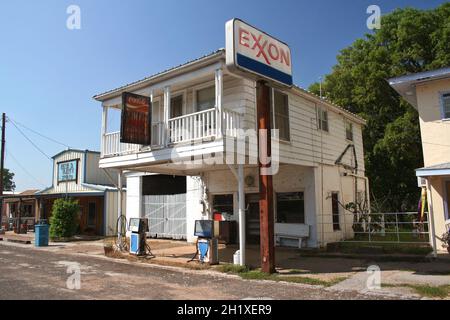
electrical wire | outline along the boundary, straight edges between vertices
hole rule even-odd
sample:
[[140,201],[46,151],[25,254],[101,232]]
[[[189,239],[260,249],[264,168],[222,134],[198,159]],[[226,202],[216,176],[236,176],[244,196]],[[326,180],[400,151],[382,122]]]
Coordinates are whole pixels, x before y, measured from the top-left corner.
[[17,121],[12,119],[13,118],[8,117],[9,120],[17,125],[18,125],[32,132],[37,135],[50,141],[68,148],[70,148],[70,146],[66,144],[56,140],[41,133],[24,125]]
[[46,185],[40,181],[27,170],[17,159],[11,152],[10,153],[6,147],[5,150],[6,156],[11,158],[24,172],[36,182],[42,186],[45,187]]
[[40,148],[24,133],[15,123],[11,118],[8,118],[13,125],[25,139],[29,141],[31,145],[37,149],[37,150],[51,161],[52,161],[52,158],[48,155]]

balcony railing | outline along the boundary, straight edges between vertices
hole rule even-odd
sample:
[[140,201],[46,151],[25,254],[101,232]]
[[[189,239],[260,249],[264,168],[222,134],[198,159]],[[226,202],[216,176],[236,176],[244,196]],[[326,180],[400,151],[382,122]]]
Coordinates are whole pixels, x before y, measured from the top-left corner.
[[[223,134],[236,137],[238,131],[241,127],[241,114],[230,110],[223,110],[222,115],[222,120],[219,127],[218,117],[219,113],[216,108],[206,110],[170,119],[167,126],[167,136],[164,122],[152,123],[152,144],[149,148],[160,148],[171,144],[175,144],[197,140],[206,140],[219,137]],[[120,132],[114,132],[105,134],[102,142],[102,157],[107,157],[139,152],[143,146],[134,144],[120,143]]]

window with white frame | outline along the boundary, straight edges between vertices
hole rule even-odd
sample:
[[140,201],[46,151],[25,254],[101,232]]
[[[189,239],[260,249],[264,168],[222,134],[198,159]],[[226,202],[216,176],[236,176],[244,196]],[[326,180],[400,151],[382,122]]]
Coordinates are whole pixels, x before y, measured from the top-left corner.
[[196,104],[197,112],[206,110],[211,109],[215,107],[215,85],[208,87],[196,90],[195,95],[196,93]]
[[446,93],[444,93],[441,95],[442,111],[442,115],[444,119],[450,119],[450,92]]
[[290,135],[289,112],[289,106],[288,95],[285,94],[277,90],[273,89],[271,91],[272,100],[271,98],[272,107],[270,116],[271,118],[272,129],[279,129],[279,140],[290,141]]
[[346,139],[352,141],[353,141],[353,125],[350,121],[346,120],[345,121],[345,125]]
[[276,222],[280,223],[305,224],[305,213],[304,192],[294,192],[290,193],[276,193]]
[[317,119],[318,129],[328,132],[329,131],[328,116],[328,112],[325,108],[321,107],[318,107],[317,110]]
[[171,98],[170,107],[170,114],[171,118],[174,118],[182,116],[183,112],[183,94],[179,94],[179,95],[174,96]]

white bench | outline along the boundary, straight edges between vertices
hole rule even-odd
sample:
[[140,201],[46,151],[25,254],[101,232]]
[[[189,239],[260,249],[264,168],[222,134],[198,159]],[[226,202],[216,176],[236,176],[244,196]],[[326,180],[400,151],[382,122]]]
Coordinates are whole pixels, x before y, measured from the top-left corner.
[[300,249],[304,246],[304,242],[310,235],[310,226],[305,224],[291,224],[275,223],[275,241],[277,246],[281,246],[282,242],[282,239],[289,239],[298,240],[298,248]]

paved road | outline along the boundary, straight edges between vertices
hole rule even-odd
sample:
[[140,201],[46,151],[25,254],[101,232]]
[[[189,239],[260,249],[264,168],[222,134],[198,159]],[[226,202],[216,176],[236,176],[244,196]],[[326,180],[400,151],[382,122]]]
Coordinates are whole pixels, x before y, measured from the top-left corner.
[[[234,299],[257,298],[289,299],[360,299],[389,298],[379,296],[367,295],[351,292],[336,291],[317,287],[269,282],[247,281],[237,278],[196,271],[177,269],[166,269],[156,266],[126,263],[94,257],[39,250],[28,246],[0,242],[0,299],[146,299]],[[67,280],[73,274],[67,273],[68,267],[74,263],[79,264],[81,271],[81,288],[77,290],[70,290],[67,286]]]

